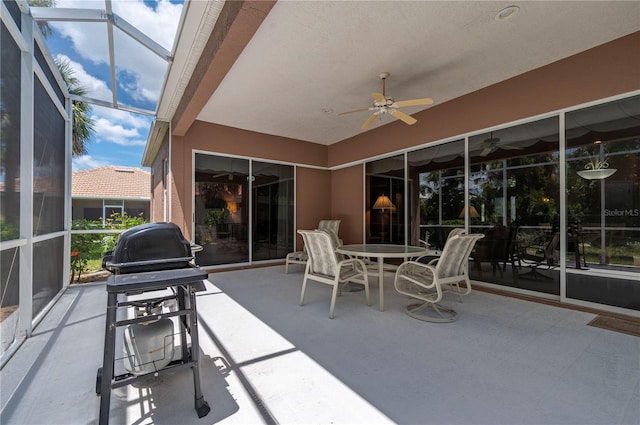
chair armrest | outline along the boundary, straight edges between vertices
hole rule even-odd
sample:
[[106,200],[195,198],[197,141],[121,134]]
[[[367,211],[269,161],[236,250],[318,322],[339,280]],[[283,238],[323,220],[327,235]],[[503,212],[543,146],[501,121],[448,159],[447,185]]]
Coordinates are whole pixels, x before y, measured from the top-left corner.
[[414,261],[406,261],[399,266],[396,272],[395,282],[397,283],[399,278],[407,280],[425,289],[433,289],[436,285],[436,271],[435,266]]
[[361,259],[352,257],[351,258],[347,258],[338,262],[338,269],[341,270],[343,266],[351,266],[354,270],[359,271],[365,274],[366,276],[367,272],[367,268],[365,264]]

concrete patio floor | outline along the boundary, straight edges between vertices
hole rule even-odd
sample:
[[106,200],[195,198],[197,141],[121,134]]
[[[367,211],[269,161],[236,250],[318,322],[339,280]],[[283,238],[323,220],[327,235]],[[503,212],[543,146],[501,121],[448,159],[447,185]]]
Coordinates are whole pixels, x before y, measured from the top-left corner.
[[[298,306],[303,268],[294,266],[288,275],[282,266],[210,274],[207,291],[198,294],[202,390],[212,412],[199,420],[194,409],[192,374],[185,370],[112,391],[110,420],[114,424],[313,424],[640,424],[640,338],[589,326],[594,314],[474,290],[462,303],[446,299],[458,311],[458,322],[433,325],[410,318],[402,310],[409,300],[394,291],[391,274],[385,280],[385,312],[379,312],[376,278],[372,279],[372,306],[366,306],[363,292],[344,293],[337,301],[334,320],[328,318],[330,287],[310,282],[304,307]],[[96,373],[102,362],[106,297],[104,282],[70,286],[36,330],[1,371],[1,424],[97,424],[99,400],[95,393]]]

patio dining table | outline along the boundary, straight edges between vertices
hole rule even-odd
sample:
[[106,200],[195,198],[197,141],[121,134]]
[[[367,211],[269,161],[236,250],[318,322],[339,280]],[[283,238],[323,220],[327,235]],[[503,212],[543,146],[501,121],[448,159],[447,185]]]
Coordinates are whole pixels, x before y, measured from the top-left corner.
[[335,252],[350,256],[359,257],[377,258],[379,289],[379,295],[380,311],[384,311],[384,258],[401,258],[405,260],[426,255],[439,255],[439,251],[431,250],[427,248],[423,247],[388,244],[351,244],[340,246]]

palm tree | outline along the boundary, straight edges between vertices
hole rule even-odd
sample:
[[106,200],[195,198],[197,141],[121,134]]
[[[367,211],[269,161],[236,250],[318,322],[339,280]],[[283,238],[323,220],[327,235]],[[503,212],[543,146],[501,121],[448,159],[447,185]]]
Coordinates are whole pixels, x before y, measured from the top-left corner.
[[[91,108],[88,103],[80,101],[72,101],[72,155],[75,156],[87,155],[87,145],[94,131],[94,122],[90,115],[91,113]],[[70,94],[81,96],[85,95],[87,90],[74,75],[73,71],[68,60],[60,59],[56,59],[55,62],[68,88]],[[55,0],[29,0],[29,5],[35,7],[55,7]],[[52,34],[52,30],[47,22],[38,22],[39,28],[46,38]]]
[[[34,7],[55,7],[55,0],[29,0],[28,2],[29,6]],[[39,27],[44,36],[47,37],[52,34],[52,30],[47,21],[41,21],[37,23]]]
[[[91,108],[88,103],[80,101],[72,101],[72,156],[79,156],[87,154],[87,144],[94,131],[94,122],[90,116]],[[68,60],[59,58],[55,58],[55,62],[64,80],[68,87],[70,94],[81,96],[86,95],[86,88],[80,84],[79,80],[76,78]]]

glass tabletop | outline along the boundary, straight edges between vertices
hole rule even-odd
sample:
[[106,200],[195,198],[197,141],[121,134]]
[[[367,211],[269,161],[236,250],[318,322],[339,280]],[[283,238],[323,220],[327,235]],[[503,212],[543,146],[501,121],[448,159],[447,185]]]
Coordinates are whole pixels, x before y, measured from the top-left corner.
[[336,251],[341,253],[350,254],[354,254],[373,257],[403,257],[421,255],[429,253],[429,249],[423,247],[388,244],[350,244],[339,247]]

